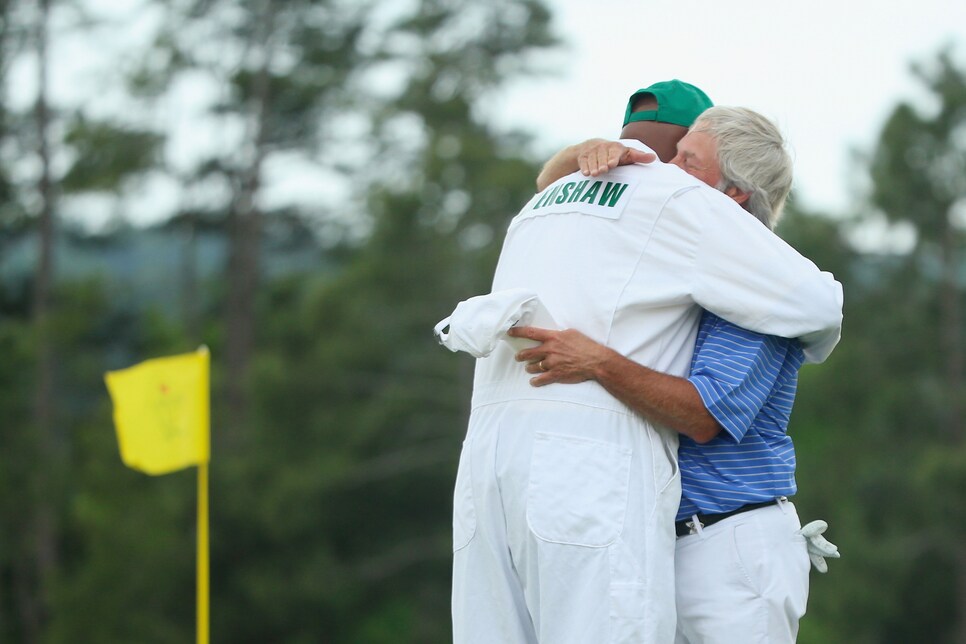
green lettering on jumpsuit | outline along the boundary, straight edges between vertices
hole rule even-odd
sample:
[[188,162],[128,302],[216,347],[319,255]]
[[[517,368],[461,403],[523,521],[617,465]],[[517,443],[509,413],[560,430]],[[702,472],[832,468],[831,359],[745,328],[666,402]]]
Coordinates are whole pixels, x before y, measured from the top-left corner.
[[[609,181],[603,191],[598,205],[606,205],[609,207],[613,207],[616,205],[627,186],[627,184],[619,183],[613,184]],[[604,203],[609,199],[609,203]]]
[[571,182],[561,185],[555,185],[552,189],[541,195],[532,209],[536,210],[554,204],[572,203],[576,202],[613,208],[618,204],[629,184],[624,183],[610,182],[594,181],[585,193],[584,190],[590,182],[586,180],[578,183]]
[[590,202],[588,203],[593,204],[596,198],[602,183],[601,181],[595,181],[587,192],[579,201],[581,203],[585,201]]

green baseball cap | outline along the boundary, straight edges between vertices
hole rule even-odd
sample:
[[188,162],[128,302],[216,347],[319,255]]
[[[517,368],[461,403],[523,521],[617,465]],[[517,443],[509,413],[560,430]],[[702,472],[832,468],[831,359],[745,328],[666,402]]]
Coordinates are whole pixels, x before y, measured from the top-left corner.
[[[673,124],[688,128],[692,125],[699,115],[713,104],[709,97],[701,90],[693,85],[675,79],[668,81],[659,82],[635,92],[630,98],[627,104],[624,121],[624,126],[631,122],[640,121],[654,121]],[[637,97],[648,93],[656,98],[658,105],[657,110],[647,110],[631,113]]]

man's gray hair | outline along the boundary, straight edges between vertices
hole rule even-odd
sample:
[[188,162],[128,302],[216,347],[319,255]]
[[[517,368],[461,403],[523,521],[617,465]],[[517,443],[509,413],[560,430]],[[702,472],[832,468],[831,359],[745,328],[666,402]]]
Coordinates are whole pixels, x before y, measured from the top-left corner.
[[734,187],[750,195],[744,206],[747,210],[771,229],[775,227],[782,213],[786,199],[791,189],[793,175],[791,158],[786,149],[783,136],[772,121],[748,108],[722,106],[709,108],[698,117],[691,129],[708,133],[716,142],[718,159],[722,180],[716,188],[722,191]]

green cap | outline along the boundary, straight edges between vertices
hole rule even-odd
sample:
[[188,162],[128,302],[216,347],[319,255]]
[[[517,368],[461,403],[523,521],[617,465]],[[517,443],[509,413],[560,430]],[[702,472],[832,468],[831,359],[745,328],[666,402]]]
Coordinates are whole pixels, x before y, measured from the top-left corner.
[[[624,121],[624,126],[633,121],[655,121],[690,127],[701,113],[714,105],[709,97],[701,90],[693,85],[677,80],[671,80],[657,83],[637,91],[631,96],[627,104]],[[652,94],[656,99],[659,107],[655,110],[647,110],[632,113],[634,103],[638,97],[645,94]]]

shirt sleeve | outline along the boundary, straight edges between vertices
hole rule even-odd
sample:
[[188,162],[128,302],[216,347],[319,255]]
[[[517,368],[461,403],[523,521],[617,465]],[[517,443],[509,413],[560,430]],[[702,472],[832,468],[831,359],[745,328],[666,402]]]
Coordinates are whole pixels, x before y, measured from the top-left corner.
[[695,248],[692,296],[699,305],[720,317],[741,327],[764,334],[801,339],[806,360],[810,362],[822,362],[831,352],[841,336],[843,294],[841,285],[829,273],[820,271],[815,265],[723,194],[709,189],[689,190],[676,197],[668,207],[678,211],[672,216],[698,218],[699,238]]
[[693,357],[691,372],[688,379],[696,388],[706,408],[735,442],[741,442],[766,403],[776,385],[788,352],[795,349],[794,341],[752,332],[705,313],[702,323],[701,340]]

